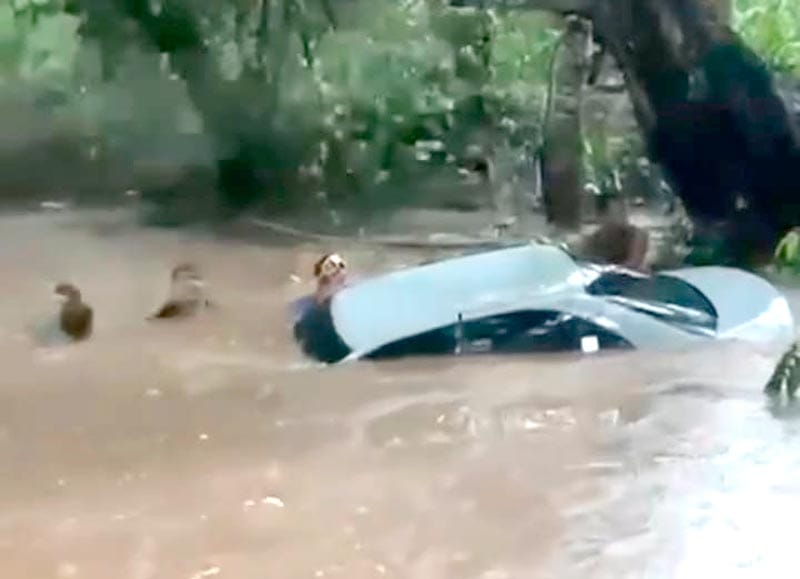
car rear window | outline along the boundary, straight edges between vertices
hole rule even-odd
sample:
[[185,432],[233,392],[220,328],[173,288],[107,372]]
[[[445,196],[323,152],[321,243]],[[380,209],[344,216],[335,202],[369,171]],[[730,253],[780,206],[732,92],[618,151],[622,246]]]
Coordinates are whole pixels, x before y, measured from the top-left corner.
[[717,326],[717,312],[710,300],[694,286],[678,278],[662,274],[651,276],[616,270],[602,270],[585,288],[590,295],[609,297],[616,303],[682,327],[704,331],[715,331]]

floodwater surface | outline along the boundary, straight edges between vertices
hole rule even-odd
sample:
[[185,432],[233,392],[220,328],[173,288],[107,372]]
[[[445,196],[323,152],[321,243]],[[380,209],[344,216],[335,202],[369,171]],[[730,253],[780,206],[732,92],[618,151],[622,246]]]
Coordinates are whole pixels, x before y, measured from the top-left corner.
[[[0,217],[0,577],[12,579],[265,579],[336,578],[459,579],[796,577],[794,514],[800,512],[800,421],[791,405],[769,403],[760,392],[780,352],[741,344],[718,344],[688,352],[402,361],[323,368],[303,359],[291,343],[286,304],[310,288],[309,271],[322,246],[281,247],[180,232],[138,229],[124,213],[63,213]],[[144,319],[166,294],[170,267],[189,258],[200,264],[219,308],[185,323],[148,323]],[[73,346],[41,342],[58,306],[49,299],[54,282],[74,280],[95,310],[96,330],[91,341]],[[416,263],[430,256],[342,246],[354,270],[364,273]]]

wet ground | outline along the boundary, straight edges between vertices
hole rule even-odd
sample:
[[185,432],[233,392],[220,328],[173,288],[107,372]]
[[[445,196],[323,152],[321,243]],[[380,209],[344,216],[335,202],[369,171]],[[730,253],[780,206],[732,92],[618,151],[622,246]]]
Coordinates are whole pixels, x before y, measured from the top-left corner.
[[[378,578],[426,579],[794,577],[795,513],[800,513],[800,416],[792,406],[770,404],[760,392],[780,352],[737,344],[718,344],[691,352],[405,361],[324,369],[302,359],[289,340],[286,303],[308,289],[310,266],[324,246],[285,247],[134,227],[123,212],[4,216],[0,223],[0,576],[17,579]],[[220,309],[185,324],[151,324],[143,320],[165,294],[171,265],[190,258],[202,265]],[[96,336],[85,344],[44,346],[37,342],[56,308],[49,298],[53,282],[74,280],[96,311]],[[428,255],[342,246],[355,270],[366,272],[416,263]]]

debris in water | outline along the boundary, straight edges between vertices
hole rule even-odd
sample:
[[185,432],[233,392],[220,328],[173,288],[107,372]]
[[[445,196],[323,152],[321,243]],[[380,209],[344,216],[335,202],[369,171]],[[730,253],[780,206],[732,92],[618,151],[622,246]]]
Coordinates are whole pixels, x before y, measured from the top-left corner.
[[206,577],[212,577],[220,574],[221,570],[220,566],[211,566],[192,575],[190,579],[202,579]]
[[278,497],[274,496],[268,496],[261,499],[262,504],[273,506],[280,508],[284,508],[285,504],[283,500]]
[[791,346],[782,356],[764,389],[767,394],[774,395],[780,395],[784,388],[789,398],[794,397],[800,383],[800,364],[797,363],[800,359],[800,353],[798,353],[798,343],[794,342]]
[[523,429],[527,431],[540,430],[538,429],[545,428],[543,424],[534,420],[530,418],[525,418],[523,421]]

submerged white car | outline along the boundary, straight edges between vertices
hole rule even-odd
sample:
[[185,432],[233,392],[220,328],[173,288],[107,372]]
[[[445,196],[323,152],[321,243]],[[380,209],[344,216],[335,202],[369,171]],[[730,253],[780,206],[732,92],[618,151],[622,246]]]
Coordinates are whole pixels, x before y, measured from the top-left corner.
[[577,261],[563,249],[550,245],[531,244],[456,257],[368,279],[342,289],[324,305],[309,307],[295,323],[294,337],[306,354],[320,361],[330,363],[362,358],[378,359],[415,355],[453,355],[473,353],[521,353],[606,350],[616,348],[682,348],[703,340],[738,339],[759,342],[790,342],[794,337],[794,322],[786,298],[766,280],[743,270],[713,266],[687,268],[646,275],[612,266],[603,266]]

